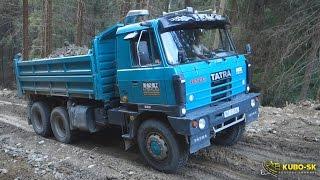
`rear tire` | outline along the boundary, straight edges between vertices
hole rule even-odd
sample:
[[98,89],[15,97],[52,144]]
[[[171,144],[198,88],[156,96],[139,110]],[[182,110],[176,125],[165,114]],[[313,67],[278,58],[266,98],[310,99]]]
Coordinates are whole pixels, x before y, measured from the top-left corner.
[[51,132],[50,117],[50,110],[48,106],[43,102],[36,102],[32,105],[31,110],[30,119],[34,130],[36,133],[37,134],[41,136],[46,137],[50,136],[52,131]]
[[243,122],[236,124],[216,134],[216,137],[212,139],[212,143],[215,144],[225,146],[231,146],[237,143],[241,138],[245,130],[245,123]]
[[54,108],[51,114],[50,120],[53,134],[58,141],[68,144],[72,142],[73,133],[70,128],[70,124],[69,117],[67,111],[64,107],[58,107]]
[[168,125],[156,120],[147,120],[142,123],[138,130],[137,139],[140,151],[143,157],[147,164],[148,164],[155,169],[161,171],[169,173],[175,172],[181,167],[185,165],[188,159],[189,154],[187,150],[186,144],[178,137]]

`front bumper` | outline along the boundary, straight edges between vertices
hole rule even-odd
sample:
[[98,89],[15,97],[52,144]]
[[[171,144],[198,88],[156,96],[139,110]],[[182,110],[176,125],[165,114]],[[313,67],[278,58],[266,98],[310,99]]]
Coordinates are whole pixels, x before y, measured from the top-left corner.
[[[187,136],[189,140],[190,149],[189,150],[191,154],[201,149],[211,145],[210,140],[216,133],[228,128],[236,124],[244,121],[247,124],[253,121],[258,119],[259,114],[258,110],[259,106],[259,102],[257,99],[258,93],[250,93],[246,94],[241,94],[234,97],[231,101],[222,103],[218,105],[205,107],[197,109],[191,112],[188,112],[185,117],[167,117],[171,125],[176,132],[176,133]],[[206,125],[204,129],[194,128],[191,122],[194,120],[199,120],[200,118],[204,118],[206,122]],[[225,112],[233,109],[237,110],[235,112],[228,115],[227,116]],[[252,108],[251,100],[255,100],[255,104]]]

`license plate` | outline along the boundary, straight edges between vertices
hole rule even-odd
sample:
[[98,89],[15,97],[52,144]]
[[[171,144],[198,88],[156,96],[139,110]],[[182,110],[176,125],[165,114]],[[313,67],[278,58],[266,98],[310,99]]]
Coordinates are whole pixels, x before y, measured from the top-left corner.
[[226,118],[236,114],[239,113],[239,107],[238,107],[231,109],[224,112],[224,117]]

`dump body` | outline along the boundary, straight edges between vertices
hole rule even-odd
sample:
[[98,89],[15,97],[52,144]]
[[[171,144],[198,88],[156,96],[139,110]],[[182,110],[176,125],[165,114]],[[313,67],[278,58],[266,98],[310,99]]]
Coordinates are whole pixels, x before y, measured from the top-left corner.
[[115,90],[114,85],[116,81],[115,54],[115,41],[114,34],[117,27],[115,26],[110,28],[96,37],[93,42],[93,49],[89,51],[87,55],[64,57],[48,59],[27,60],[23,60],[18,55],[15,59],[15,68],[18,91],[19,95],[28,94],[26,93],[33,94],[79,98],[85,98],[104,101],[108,101],[115,96]]
[[99,96],[97,94],[98,91],[95,85],[95,69],[93,66],[93,54],[88,55],[71,57],[48,59],[35,60],[31,61],[22,61],[18,59],[16,61],[16,68],[19,92],[21,94],[28,93],[41,94],[55,96],[80,97],[94,99]]

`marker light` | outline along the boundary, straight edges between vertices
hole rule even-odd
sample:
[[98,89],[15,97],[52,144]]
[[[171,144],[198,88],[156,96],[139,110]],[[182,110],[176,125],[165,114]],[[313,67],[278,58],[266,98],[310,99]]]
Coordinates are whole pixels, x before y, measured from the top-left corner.
[[241,67],[237,67],[236,70],[236,74],[242,74],[243,72],[243,68]]
[[186,113],[186,108],[182,108],[181,111],[182,115],[185,115]]
[[189,101],[192,102],[194,99],[194,95],[190,95],[189,97]]
[[195,120],[193,120],[191,124],[193,128],[197,128],[198,126],[198,122]]

